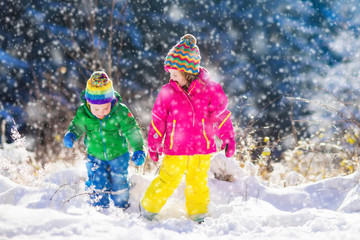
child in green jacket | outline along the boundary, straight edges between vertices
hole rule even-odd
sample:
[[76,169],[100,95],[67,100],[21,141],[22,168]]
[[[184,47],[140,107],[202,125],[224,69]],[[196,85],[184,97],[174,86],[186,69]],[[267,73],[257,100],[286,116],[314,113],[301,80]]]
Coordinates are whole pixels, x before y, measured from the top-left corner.
[[109,207],[111,197],[115,206],[126,209],[129,205],[128,201],[129,197],[128,169],[130,156],[129,153],[127,139],[134,151],[134,153],[131,160],[138,166],[143,165],[145,158],[145,154],[143,150],[144,142],[139,127],[130,111],[125,105],[121,103],[121,96],[113,90],[112,82],[105,72],[98,71],[93,73],[87,83],[86,89],[81,95],[81,99],[84,103],[78,109],[75,117],[72,121],[64,138],[64,145],[70,149],[76,140],[84,133],[86,134],[84,142],[87,148],[87,161],[86,163],[88,178],[86,185],[87,190],[91,190],[90,199],[90,204],[94,206],[99,206],[105,208]]

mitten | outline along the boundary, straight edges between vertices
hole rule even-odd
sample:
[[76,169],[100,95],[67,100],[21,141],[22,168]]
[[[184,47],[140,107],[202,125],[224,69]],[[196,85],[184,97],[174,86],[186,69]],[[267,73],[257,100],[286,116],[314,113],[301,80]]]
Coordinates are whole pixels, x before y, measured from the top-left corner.
[[235,151],[235,141],[232,137],[231,139],[224,139],[221,147],[221,150],[225,149],[225,154],[227,158],[228,156],[228,158],[233,156]]
[[76,135],[74,133],[70,132],[69,132],[65,135],[64,140],[64,145],[68,148],[72,148],[74,143],[77,139]]
[[135,151],[133,155],[131,160],[133,161],[136,166],[139,166],[143,164],[145,160],[145,155],[144,151],[140,150],[136,150],[138,151]]
[[158,151],[151,151],[153,150],[149,149],[149,154],[151,159],[155,162],[157,162],[159,160],[159,156],[161,156],[163,151],[163,150],[162,146],[159,150],[158,148]]

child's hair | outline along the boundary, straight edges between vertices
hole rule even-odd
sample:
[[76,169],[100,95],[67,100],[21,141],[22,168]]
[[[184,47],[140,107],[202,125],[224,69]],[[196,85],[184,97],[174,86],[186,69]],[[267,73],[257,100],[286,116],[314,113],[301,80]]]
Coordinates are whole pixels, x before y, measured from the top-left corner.
[[196,80],[198,78],[198,74],[192,74],[187,72],[179,71],[180,73],[185,79],[187,83],[184,87],[183,85],[183,88],[187,93],[188,89],[188,88],[192,82]]

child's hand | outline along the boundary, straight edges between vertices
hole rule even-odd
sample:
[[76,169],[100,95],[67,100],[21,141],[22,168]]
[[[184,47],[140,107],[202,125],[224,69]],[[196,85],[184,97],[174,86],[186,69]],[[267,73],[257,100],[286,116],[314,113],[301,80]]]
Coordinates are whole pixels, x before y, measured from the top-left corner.
[[136,166],[139,166],[143,164],[145,160],[145,152],[141,150],[137,150],[139,151],[135,151],[132,157],[132,160]]
[[77,139],[76,135],[73,133],[69,132],[65,135],[64,140],[64,145],[68,148],[72,148],[73,146],[73,144]]
[[235,151],[235,145],[236,147],[235,140],[233,138],[231,139],[224,139],[221,147],[221,150],[225,149],[225,154],[227,158],[228,156],[228,158],[233,156]]
[[153,151],[149,149],[149,153],[150,157],[154,162],[158,162],[159,158],[160,155],[161,157],[163,150],[161,147],[157,152]]

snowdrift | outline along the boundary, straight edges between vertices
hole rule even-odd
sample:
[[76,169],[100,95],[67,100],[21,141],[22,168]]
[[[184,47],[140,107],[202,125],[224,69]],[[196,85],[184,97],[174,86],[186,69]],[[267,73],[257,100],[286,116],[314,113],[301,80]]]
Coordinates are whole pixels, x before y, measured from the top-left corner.
[[[245,239],[305,239],[311,237],[315,239],[356,239],[360,233],[359,222],[360,201],[359,172],[343,177],[338,177],[309,184],[285,188],[268,187],[265,183],[238,166],[234,158],[227,159],[221,152],[213,157],[209,174],[210,202],[209,209],[210,215],[201,226],[188,219],[185,207],[185,180],[179,186],[160,213],[158,221],[150,222],[139,216],[138,203],[147,187],[155,176],[154,172],[148,175],[138,175],[131,170],[130,176],[131,184],[130,199],[131,207],[124,211],[114,207],[104,210],[92,208],[87,203],[87,196],[84,192],[85,170],[84,163],[80,160],[70,168],[63,165],[56,166],[42,180],[34,180],[31,187],[16,183],[7,176],[0,174],[0,239],[150,239],[228,239],[240,238]],[[232,182],[220,181],[214,177],[223,174],[232,175]]]

